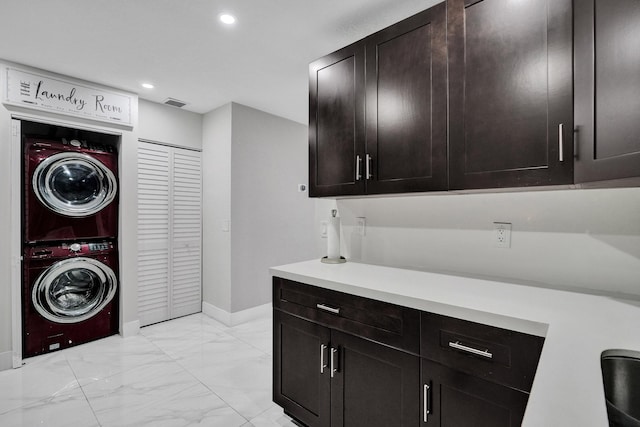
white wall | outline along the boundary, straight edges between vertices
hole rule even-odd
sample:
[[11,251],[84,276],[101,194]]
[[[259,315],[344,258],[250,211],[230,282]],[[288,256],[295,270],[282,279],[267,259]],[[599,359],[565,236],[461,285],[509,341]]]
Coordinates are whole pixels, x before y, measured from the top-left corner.
[[[314,257],[317,250],[313,235],[315,202],[297,191],[297,183],[308,183],[307,165],[308,135],[306,126],[241,105],[232,103],[205,115],[203,124],[204,206],[203,300],[228,314],[236,313],[271,301],[271,286],[268,268],[275,265],[304,260]],[[225,223],[230,220],[230,231],[223,231]]]
[[297,183],[308,183],[308,133],[307,126],[245,106],[233,103],[231,206],[232,219],[231,264],[231,280],[232,286],[231,313],[270,302],[272,298],[269,267],[314,258],[316,251],[313,237],[314,221],[314,201],[308,198],[308,192],[298,192]]
[[119,173],[120,177],[119,194],[119,233],[118,237],[120,281],[120,333],[124,335],[126,326],[132,323],[136,325],[138,320],[137,299],[138,294],[137,279],[138,270],[137,259],[138,248],[137,235],[137,171],[138,166],[137,159],[137,135],[135,131],[138,124],[138,113],[136,108],[133,131],[123,133],[119,153]]
[[[11,177],[12,165],[11,161],[15,148],[12,149],[11,124],[11,117],[9,111],[1,104],[0,109],[0,170],[2,174],[0,181],[0,225],[0,239],[6,243],[0,246],[0,283],[4,284],[0,288],[0,355],[11,351],[12,301],[11,279],[12,267],[12,253],[11,236],[12,226],[20,227],[20,224],[12,224],[11,217],[13,206],[11,197],[12,179],[20,179],[20,177]],[[6,363],[10,363],[10,359],[4,363],[0,359],[0,370],[7,368]],[[0,76],[0,83],[4,87],[4,79]]]
[[202,127],[203,115],[183,110],[177,108],[140,99],[139,102],[139,125],[137,129],[138,138],[186,148],[196,149],[198,150],[202,148]]
[[[617,189],[583,189],[502,193],[450,194],[443,193],[401,197],[337,200],[343,227],[342,253],[349,259],[368,263],[449,272],[456,274],[490,277],[519,283],[603,293],[640,296],[640,188]],[[513,223],[511,249],[493,247],[493,221]],[[366,216],[367,228],[364,238],[357,233],[354,222],[358,216]]]
[[202,128],[203,142],[202,160],[203,166],[203,302],[210,304],[228,313],[231,313],[231,237],[229,231],[224,231],[231,218],[231,164],[232,112],[231,104],[228,104],[204,115]]

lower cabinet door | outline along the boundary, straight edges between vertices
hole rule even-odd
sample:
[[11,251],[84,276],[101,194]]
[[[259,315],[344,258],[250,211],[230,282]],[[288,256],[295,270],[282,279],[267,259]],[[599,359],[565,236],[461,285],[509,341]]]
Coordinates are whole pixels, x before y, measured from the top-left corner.
[[273,400],[291,416],[308,427],[418,427],[420,411],[420,357],[390,347],[334,330],[274,309],[273,388]]
[[454,427],[470,426],[479,427],[517,427],[521,426],[528,397],[526,393],[484,380],[430,361],[422,359],[422,390],[421,394],[422,402],[421,417],[423,426]]
[[420,403],[419,399],[420,375],[419,357],[350,335],[331,330],[331,354],[329,365],[333,364],[333,377],[331,383],[331,427],[406,427],[419,425]]
[[330,407],[331,379],[329,367],[330,337],[330,329],[302,319],[274,310],[273,389],[273,401],[283,407],[288,414],[310,427],[328,427],[330,423]]

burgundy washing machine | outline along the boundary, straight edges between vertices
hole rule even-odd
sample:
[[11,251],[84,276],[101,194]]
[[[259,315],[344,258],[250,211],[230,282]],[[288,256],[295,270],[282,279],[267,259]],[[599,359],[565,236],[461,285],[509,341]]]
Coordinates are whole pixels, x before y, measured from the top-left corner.
[[117,250],[112,242],[107,242],[62,244],[54,246],[27,247],[24,252],[23,291],[22,295],[23,315],[23,357],[28,357],[84,343],[118,333],[118,285]]
[[24,234],[26,243],[91,239],[116,238],[118,229],[117,176],[117,155],[115,147],[109,145],[89,143],[85,141],[63,139],[58,141],[36,138],[27,138],[25,142],[24,186],[25,190],[24,205]]

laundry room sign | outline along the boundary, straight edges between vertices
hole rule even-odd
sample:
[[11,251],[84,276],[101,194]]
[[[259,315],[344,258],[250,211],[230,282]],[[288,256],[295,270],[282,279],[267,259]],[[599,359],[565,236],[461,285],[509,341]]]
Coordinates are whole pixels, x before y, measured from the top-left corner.
[[6,67],[6,89],[4,102],[11,105],[68,115],[76,116],[88,119],[131,126],[132,122],[131,111],[133,102],[137,102],[137,96],[123,92],[102,89],[92,86],[32,72]]

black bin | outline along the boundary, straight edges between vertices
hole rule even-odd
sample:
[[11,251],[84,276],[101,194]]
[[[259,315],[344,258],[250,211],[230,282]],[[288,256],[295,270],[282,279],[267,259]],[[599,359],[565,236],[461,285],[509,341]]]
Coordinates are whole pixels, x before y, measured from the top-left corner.
[[627,350],[605,350],[601,356],[601,364],[608,417],[610,427],[640,427],[640,352]]

